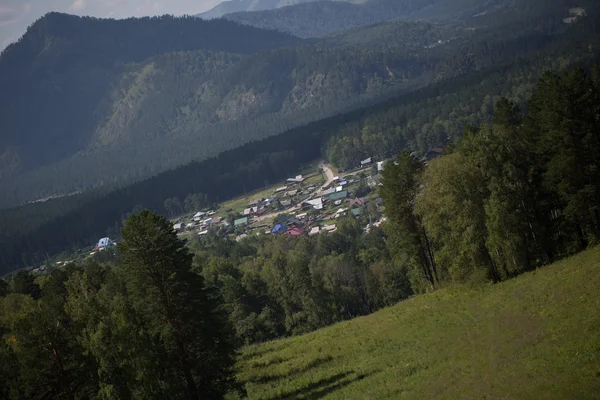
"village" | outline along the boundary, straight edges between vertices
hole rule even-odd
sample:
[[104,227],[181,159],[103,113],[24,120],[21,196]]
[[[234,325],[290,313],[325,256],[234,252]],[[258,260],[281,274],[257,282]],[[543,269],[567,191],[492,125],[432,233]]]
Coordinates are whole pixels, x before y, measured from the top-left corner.
[[293,237],[304,235],[312,236],[334,232],[337,228],[336,222],[341,216],[364,217],[368,222],[365,227],[367,233],[372,226],[380,226],[385,219],[382,215],[384,209],[381,198],[377,197],[377,187],[380,183],[385,161],[376,162],[371,158],[366,158],[355,170],[344,172],[340,171],[335,175],[331,167],[321,162],[305,174],[288,178],[285,182],[225,203],[215,210],[201,210],[193,214],[182,216],[173,220],[174,230],[183,238],[197,236],[201,237],[213,235],[228,236],[240,241],[252,235],[283,235]]
[[[321,161],[303,170],[302,174],[291,177],[283,181],[214,206],[214,209],[206,209],[172,218],[173,228],[181,240],[189,240],[193,238],[226,237],[239,242],[251,236],[270,235],[280,235],[289,237],[312,236],[336,232],[339,219],[347,216],[358,219],[364,225],[363,232],[367,233],[374,227],[380,227],[385,220],[383,200],[378,196],[378,188],[381,184],[381,175],[388,160],[376,161],[372,156],[361,161],[357,167],[351,170],[339,170],[334,174],[333,167]],[[117,247],[118,241],[104,236],[96,243],[73,254],[61,256],[47,265],[65,266],[82,258],[92,257]],[[443,149],[433,148],[423,158],[424,163],[442,154]],[[47,264],[37,267],[31,267],[26,270],[38,274],[45,274]]]

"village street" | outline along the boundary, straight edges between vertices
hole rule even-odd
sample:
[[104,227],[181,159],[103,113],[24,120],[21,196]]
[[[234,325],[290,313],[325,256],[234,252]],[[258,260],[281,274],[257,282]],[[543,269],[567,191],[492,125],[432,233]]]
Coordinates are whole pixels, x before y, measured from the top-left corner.
[[[315,193],[320,193],[322,190],[317,190],[309,195],[303,200],[293,207],[288,209],[256,217],[256,222],[260,222],[277,217],[277,216],[299,210],[302,208],[302,204],[306,201],[313,197],[314,197]],[[333,181],[335,176],[331,167],[323,162],[319,163],[319,168],[325,173],[326,179],[325,184],[320,188],[323,189],[329,186]]]

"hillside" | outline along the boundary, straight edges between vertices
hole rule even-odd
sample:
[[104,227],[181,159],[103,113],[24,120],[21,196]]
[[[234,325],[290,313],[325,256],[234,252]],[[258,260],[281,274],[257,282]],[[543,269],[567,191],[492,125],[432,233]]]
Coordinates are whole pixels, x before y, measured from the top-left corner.
[[[239,12],[259,11],[275,9],[313,1],[317,0],[230,0],[228,1],[223,1],[213,8],[205,12],[196,15],[196,17],[207,19],[219,18],[224,15]],[[353,2],[359,2],[363,0],[356,0]],[[340,2],[345,0],[336,0]],[[349,3],[353,1],[348,0]]]
[[466,290],[460,287],[451,287],[432,294],[418,296],[368,316],[342,323],[302,336],[244,348],[238,360],[238,378],[245,383],[249,399],[291,399],[295,398],[352,399],[378,398],[382,399],[467,398],[503,399],[595,399],[600,397],[600,342],[596,333],[600,330],[600,300],[596,294],[600,288],[600,248],[593,249],[501,284]]
[[[572,2],[565,0],[553,2],[521,0],[495,0],[484,2],[473,0],[407,0],[403,1],[391,0],[370,0],[363,3],[354,4],[343,2],[320,1],[299,4],[279,9],[249,12],[237,12],[225,15],[226,19],[257,27],[287,32],[302,38],[322,37],[348,30],[393,20],[416,21],[424,21],[436,23],[443,23],[463,21],[468,23],[482,19],[504,19],[519,20],[535,18],[550,18],[558,10],[565,12],[572,6]],[[582,0],[579,5],[587,7],[588,3],[593,6],[593,2]]]
[[[194,160],[205,159],[250,141],[261,139],[308,122],[380,100],[394,93],[407,91],[496,62],[493,57],[502,55],[507,45],[498,34],[495,39],[473,44],[474,32],[459,25],[445,26],[411,23],[394,32],[393,41],[388,33],[370,31],[368,42],[357,32],[333,42],[305,42],[285,34],[254,29],[222,20],[204,21],[193,18],[154,18],[114,21],[50,14],[34,24],[20,41],[7,49],[0,58],[1,116],[4,122],[0,148],[0,205],[4,207],[54,195],[86,190],[104,185],[137,180]],[[539,44],[538,34],[531,30],[522,33],[513,44],[513,52]],[[480,65],[460,69],[455,66],[469,49],[482,59]],[[429,47],[443,38],[453,38],[446,46]]]
[[[3,134],[0,139],[0,185],[5,193],[15,190],[7,183],[1,181],[68,158],[80,151],[92,148],[96,154],[99,146],[113,139],[113,133],[128,136],[126,130],[132,119],[143,120],[145,116],[131,110],[125,116],[119,109],[145,107],[141,102],[163,88],[159,85],[152,85],[161,62],[169,62],[161,55],[197,51],[185,60],[191,68],[187,71],[201,81],[207,79],[211,72],[225,68],[245,54],[298,44],[299,40],[290,36],[236,25],[225,21],[202,21],[195,18],[177,18],[167,17],[120,20],[104,20],[51,13],[34,23],[20,40],[6,49],[0,56],[0,101]],[[37,193],[27,199],[44,198],[44,193]],[[181,90],[169,82],[167,89],[173,91]],[[121,123],[115,126],[113,118],[119,118]]]
[[[489,121],[495,100],[502,95],[522,105],[530,94],[538,76],[545,69],[559,70],[566,65],[576,64],[589,66],[598,61],[598,54],[593,51],[600,27],[597,19],[589,19],[586,23],[573,25],[564,35],[555,37],[544,45],[533,41],[516,52],[514,46],[508,45],[493,57],[486,57],[470,59],[468,63],[461,56],[448,60],[448,71],[440,67],[436,72],[441,76],[488,63],[492,66],[451,79],[443,80],[424,89],[398,96],[380,104],[320,120],[223,153],[219,157],[193,163],[119,189],[73,196],[1,211],[0,218],[0,270],[6,272],[25,266],[43,262],[47,254],[56,254],[64,250],[77,250],[105,234],[113,235],[117,232],[124,216],[140,206],[166,213],[163,202],[170,197],[184,198],[193,193],[205,193],[211,201],[221,202],[249,191],[264,187],[266,181],[275,182],[290,176],[305,164],[324,156],[338,167],[354,166],[363,159],[372,155],[381,159],[395,155],[404,148],[422,155],[433,147],[444,146],[447,141],[455,141],[462,136],[465,125],[478,125]],[[517,55],[520,61],[496,64],[497,60],[509,60]],[[165,150],[157,149],[154,159],[163,154]],[[136,159],[126,158],[134,168]],[[41,186],[48,183],[41,179],[37,183]],[[387,33],[388,26],[382,26]]]

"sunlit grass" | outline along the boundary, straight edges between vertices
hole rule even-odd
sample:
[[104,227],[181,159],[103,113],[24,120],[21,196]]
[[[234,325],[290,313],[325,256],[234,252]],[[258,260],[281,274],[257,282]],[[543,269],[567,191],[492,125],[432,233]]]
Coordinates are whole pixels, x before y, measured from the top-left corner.
[[500,284],[476,288],[454,287],[430,294],[418,296],[371,315],[342,323],[302,336],[244,348],[238,360],[238,379],[245,384],[249,399],[535,399],[600,399],[600,247],[538,270]]

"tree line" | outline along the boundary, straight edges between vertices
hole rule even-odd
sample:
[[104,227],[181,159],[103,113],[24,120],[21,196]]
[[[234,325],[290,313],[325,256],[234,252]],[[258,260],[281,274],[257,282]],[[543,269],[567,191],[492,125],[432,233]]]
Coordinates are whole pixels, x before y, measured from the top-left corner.
[[386,203],[386,212],[390,221],[386,226],[390,251],[394,258],[406,260],[407,272],[414,290],[423,291],[442,286],[446,281],[483,280],[501,281],[597,244],[600,238],[600,159],[597,155],[600,150],[600,122],[598,115],[600,100],[600,68],[596,67],[590,72],[577,68],[559,73],[546,73],[539,80],[532,97],[527,101],[525,113],[515,104],[503,98],[496,103],[492,123],[476,127],[467,126],[465,133],[457,145],[447,147],[445,156],[432,161],[425,167],[405,151],[383,173],[382,196]]

